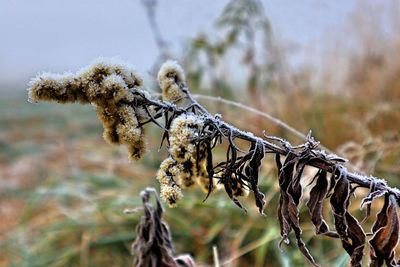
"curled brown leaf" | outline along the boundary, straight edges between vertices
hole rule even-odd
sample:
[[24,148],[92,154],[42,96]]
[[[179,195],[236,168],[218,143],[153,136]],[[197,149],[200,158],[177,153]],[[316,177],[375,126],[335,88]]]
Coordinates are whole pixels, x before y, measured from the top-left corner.
[[315,261],[305,245],[305,244],[301,237],[302,231],[299,224],[299,213],[298,206],[302,190],[300,183],[300,181],[307,159],[299,157],[293,153],[289,153],[283,165],[281,164],[279,156],[276,156],[276,160],[279,173],[280,197],[278,212],[278,216],[281,228],[281,239],[280,246],[282,242],[289,243],[288,236],[293,229],[296,239],[298,248],[313,266],[319,266]]
[[265,205],[264,194],[260,192],[258,185],[259,176],[259,172],[262,160],[263,159],[265,154],[264,149],[264,145],[260,142],[255,142],[253,146],[253,151],[251,159],[250,159],[248,164],[245,169],[245,173],[248,178],[249,178],[252,190],[254,194],[256,205],[258,208],[260,213],[263,214],[264,206]]
[[385,261],[387,266],[398,266],[394,259],[394,251],[397,245],[399,237],[399,222],[396,199],[392,194],[386,193],[385,196],[385,201],[381,211],[377,214],[377,218],[372,228],[373,236],[369,242],[370,246],[371,259],[370,266],[375,267],[382,266]]
[[338,237],[338,235],[330,230],[328,225],[323,218],[322,214],[323,202],[326,196],[328,189],[327,172],[320,169],[316,175],[316,183],[310,192],[310,196],[309,200],[307,204],[311,217],[312,222],[315,227],[316,234],[322,235],[326,235],[332,237]]
[[334,174],[333,180],[335,184],[330,200],[331,206],[333,210],[336,230],[339,237],[341,239],[342,245],[351,258],[351,266],[361,266],[361,263],[363,255],[363,251],[365,244],[365,234],[357,219],[350,214],[348,210],[348,207],[350,203],[350,194],[352,191],[345,171],[341,169],[338,169],[338,175]]

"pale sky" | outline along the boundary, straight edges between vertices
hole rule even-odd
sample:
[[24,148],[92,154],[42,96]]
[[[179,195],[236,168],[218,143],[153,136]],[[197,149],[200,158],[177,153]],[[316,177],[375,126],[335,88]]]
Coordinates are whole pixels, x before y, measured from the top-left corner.
[[[139,72],[146,73],[158,54],[141,1],[136,0],[0,0],[0,85],[16,81],[26,84],[30,77],[40,71],[75,71],[100,56],[109,57],[116,56],[135,65]],[[297,44],[306,49],[310,48],[329,28],[342,23],[355,5],[355,0],[326,1],[316,0],[263,0],[266,12],[272,23],[274,30],[280,38]],[[157,12],[158,22],[164,36],[176,50],[182,49],[184,41],[201,31],[210,33],[214,21],[221,12],[228,0],[198,0],[159,0]]]

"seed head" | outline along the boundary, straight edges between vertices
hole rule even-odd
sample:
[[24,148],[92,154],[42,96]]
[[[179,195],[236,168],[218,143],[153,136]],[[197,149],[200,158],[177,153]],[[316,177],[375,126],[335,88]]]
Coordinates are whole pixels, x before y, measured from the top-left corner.
[[176,207],[177,205],[177,203],[183,196],[182,192],[180,187],[176,185],[172,186],[166,185],[161,185],[160,194],[161,199],[167,203],[171,207]]
[[82,69],[76,74],[81,78],[82,82],[85,86],[89,86],[92,83],[100,83],[108,76],[112,74],[117,75],[121,77],[128,88],[136,88],[141,86],[143,82],[142,78],[136,72],[132,65],[126,62],[123,62],[117,59],[108,59],[100,58],[93,61],[90,65]]
[[131,161],[136,161],[138,160],[145,154],[146,150],[146,144],[144,131],[142,129],[142,132],[140,136],[140,139],[133,143],[128,144],[128,159]]
[[86,95],[82,93],[80,80],[76,78],[73,74],[67,73],[62,75],[60,74],[42,73],[36,77],[31,80],[28,85],[28,99],[30,102],[47,101],[54,101],[60,103],[72,103],[78,101],[83,104],[89,103],[89,101],[86,96]]
[[169,60],[162,65],[159,71],[157,78],[160,87],[162,92],[163,100],[171,102],[177,102],[185,97],[185,95],[181,88],[186,86],[186,81],[184,72],[181,66],[175,61]]
[[137,114],[141,114],[140,107],[131,107],[134,100],[134,91],[139,89],[138,87],[142,85],[142,80],[136,73],[130,64],[120,62],[113,60],[98,59],[93,63],[75,74],[69,73],[63,75],[43,73],[30,81],[29,86],[29,101],[36,102],[40,100],[55,101],[62,103],[72,102],[91,103],[96,106],[96,113],[104,128],[103,136],[106,141],[111,144],[123,144],[128,145],[129,159],[134,160],[140,158],[145,151],[144,130],[139,126],[139,122],[143,119]]
[[178,162],[182,163],[192,159],[196,159],[196,145],[194,144],[194,140],[198,135],[200,130],[203,126],[203,121],[199,116],[183,114],[176,118],[175,118],[171,125],[170,131],[170,135],[169,139],[170,145],[169,151],[171,156]]
[[115,74],[110,74],[103,79],[100,83],[94,82],[89,83],[86,92],[88,99],[93,103],[100,105],[108,105],[113,102],[118,104],[120,101],[129,102],[133,101],[133,94],[129,91],[128,87],[121,76]]

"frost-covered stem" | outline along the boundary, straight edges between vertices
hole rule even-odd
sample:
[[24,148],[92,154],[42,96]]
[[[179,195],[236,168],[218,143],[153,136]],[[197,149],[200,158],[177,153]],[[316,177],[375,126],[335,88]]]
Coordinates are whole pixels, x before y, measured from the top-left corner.
[[[264,112],[250,106],[247,106],[241,103],[233,101],[220,97],[221,96],[216,97],[208,95],[194,94],[191,96],[195,99],[205,100],[210,101],[222,103],[242,109],[258,115],[266,119],[289,132],[300,139],[300,140],[307,141],[307,136],[298,130],[291,126],[285,122],[273,116],[268,113]],[[348,162],[347,161],[347,165],[351,171],[362,173],[357,167]],[[328,148],[320,144],[319,147],[321,149],[334,155],[334,152]]]
[[[400,199],[400,190],[396,188],[392,188],[388,186],[384,180],[371,176],[367,176],[357,173],[348,172],[347,177],[349,181],[363,187],[370,188],[371,183],[375,182],[377,184],[377,188],[384,190],[386,190],[392,194],[394,194],[399,201]],[[270,150],[269,152],[273,152],[278,153],[285,156],[288,152],[287,149],[278,146],[258,137],[257,137],[250,133],[242,131],[227,123],[221,121],[221,126],[228,129],[236,134],[233,135],[241,139],[253,142],[261,141],[264,145],[264,147]],[[328,165],[324,162],[318,162],[317,160],[313,160],[309,162],[310,166],[327,171],[331,173],[337,168],[337,164],[328,164]],[[187,87],[185,89],[185,93],[194,105],[195,104],[205,111],[204,113],[210,114],[207,110],[198,103],[191,94]],[[264,150],[267,152],[268,154],[268,150]],[[292,146],[289,144],[290,148]]]
[[[267,113],[261,111],[255,108],[250,107],[240,103],[219,97],[210,96],[206,95],[196,94],[191,96],[195,98],[196,99],[201,99],[209,101],[214,101],[226,104],[240,108],[254,113],[268,119],[269,120],[273,123],[281,127],[290,132],[302,140],[306,140],[307,136],[284,122]],[[324,148],[322,148],[327,151],[329,150]]]
[[[256,136],[251,133],[243,131],[220,119],[220,116],[213,116],[200,104],[193,97],[186,86],[183,91],[191,103],[189,106],[196,106],[205,118],[205,119],[210,121],[220,129],[225,136],[231,134],[233,139],[239,139],[253,143],[260,142],[264,145],[265,153],[277,153],[281,155],[286,156],[289,152],[296,153],[293,149],[294,148],[289,142],[282,140],[281,144],[275,144],[269,141]],[[366,188],[370,188],[372,183],[376,183],[376,189],[385,190],[394,195],[395,195],[397,200],[400,200],[400,191],[396,188],[389,187],[384,180],[371,176],[367,176],[356,173],[348,172],[347,175],[348,180],[358,186]],[[332,173],[336,170],[347,170],[344,166],[333,161],[328,160],[323,160],[319,158],[315,158],[310,160],[307,165]],[[157,100],[148,99],[145,95],[140,95],[144,98],[143,101],[160,109],[180,114],[184,113],[188,114],[192,113],[189,109],[178,107],[175,105],[170,103]],[[322,152],[322,150],[316,149],[311,149],[310,152],[318,154]],[[326,156],[329,157],[330,155],[335,156],[332,154]]]
[[210,115],[210,113],[199,103],[194,98],[187,87],[182,87],[181,90],[185,93],[188,100],[197,107],[199,108],[199,109],[202,113]]

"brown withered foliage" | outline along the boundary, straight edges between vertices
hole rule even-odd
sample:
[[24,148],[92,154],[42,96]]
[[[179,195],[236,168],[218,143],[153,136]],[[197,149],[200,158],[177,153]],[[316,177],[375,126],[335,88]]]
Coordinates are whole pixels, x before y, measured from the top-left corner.
[[[136,267],[141,267],[145,266],[152,267],[194,267],[196,266],[192,258],[187,254],[174,257],[174,250],[171,235],[167,224],[163,219],[163,209],[154,189],[148,188],[141,192],[144,214],[136,229],[137,235],[132,247],[132,252],[135,256],[134,265]],[[151,194],[153,194],[156,202],[156,206],[155,208],[149,203]]]
[[322,215],[323,200],[324,200],[328,192],[328,188],[327,171],[319,170],[315,176],[316,182],[314,186],[310,192],[310,198],[307,203],[310,213],[312,222],[315,227],[315,231],[317,235],[326,235],[332,237],[338,237],[337,234],[329,230],[329,226],[325,221]]
[[346,172],[339,167],[339,174],[334,174],[331,179],[331,187],[333,187],[333,192],[330,198],[330,201],[334,216],[336,232],[341,240],[343,247],[350,256],[352,266],[361,266],[361,263],[365,241],[365,234],[356,218],[351,215],[348,210],[348,207],[350,203],[350,195],[353,190],[346,176]]
[[[305,143],[295,147],[284,139],[266,135],[262,138],[240,130],[222,120],[221,115],[212,115],[194,99],[187,87],[183,70],[176,62],[169,62],[161,68],[158,78],[163,98],[162,100],[152,98],[146,91],[139,88],[141,79],[129,67],[110,65],[96,65],[87,71],[83,71],[71,76],[59,76],[45,75],[37,78],[31,82],[30,97],[36,101],[44,100],[48,101],[92,103],[98,108],[106,108],[112,111],[99,116],[106,130],[117,124],[111,122],[118,121],[118,128],[110,132],[121,138],[119,142],[134,148],[129,150],[131,158],[138,159],[144,151],[144,126],[151,122],[162,130],[161,146],[167,145],[169,155],[161,164],[157,176],[161,186],[160,193],[162,200],[175,207],[183,196],[183,189],[197,185],[206,193],[205,200],[217,189],[223,189],[236,206],[245,209],[239,199],[252,193],[259,212],[263,214],[265,203],[264,194],[259,189],[259,172],[265,155],[275,155],[280,191],[278,217],[281,229],[281,245],[288,242],[293,231],[299,250],[312,265],[318,266],[302,238],[299,210],[304,199],[303,195],[304,187],[311,187],[306,205],[316,234],[335,239],[341,242],[343,249],[350,255],[350,266],[361,266],[366,245],[370,248],[370,266],[380,266],[385,263],[389,266],[400,265],[394,258],[394,253],[399,237],[399,221],[397,211],[400,194],[398,189],[389,187],[384,180],[349,172],[343,165],[346,160],[333,154],[328,154],[319,148],[319,142],[315,141],[310,132]],[[174,257],[168,229],[161,219],[162,209],[158,202],[155,210],[148,204],[149,192],[145,191],[142,195],[145,211],[145,215],[138,229],[139,240],[135,242],[134,249],[137,255],[137,266],[177,266],[178,260]],[[385,196],[384,206],[377,216],[372,231],[372,236],[369,240],[358,219],[350,213],[349,206],[358,188],[369,188],[369,193],[361,202],[361,207],[365,207],[367,219],[371,212],[371,204],[377,199]],[[222,144],[226,145],[226,159],[221,162],[214,162],[213,149]],[[330,205],[334,221],[333,225],[329,225],[323,216],[323,205],[326,198]],[[304,172],[307,165],[319,170],[310,184],[306,185]],[[129,120],[130,113],[134,120]],[[109,71],[103,73],[99,69]]]
[[387,266],[397,266],[400,264],[395,262],[394,257],[394,250],[398,242],[399,236],[399,221],[397,209],[397,205],[396,200],[393,195],[385,194],[385,201],[381,211],[377,214],[377,219],[372,229],[374,235],[369,242],[371,250],[371,266],[381,266],[385,261]]

